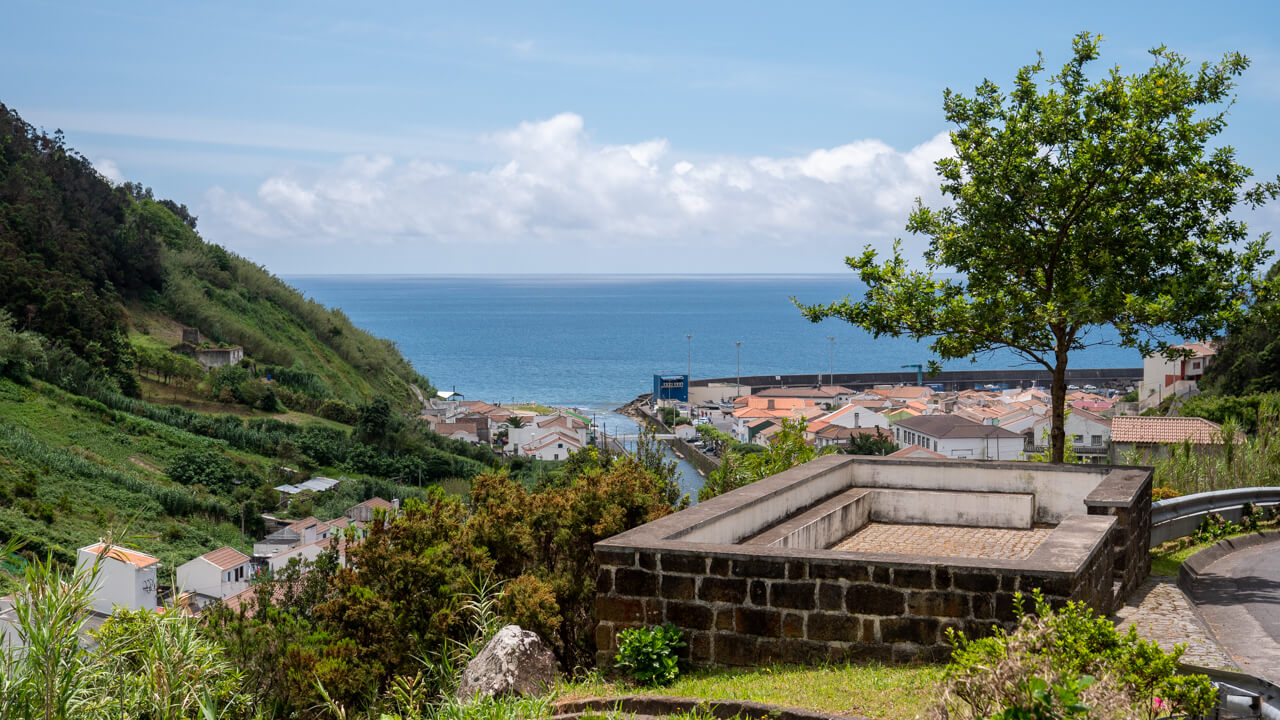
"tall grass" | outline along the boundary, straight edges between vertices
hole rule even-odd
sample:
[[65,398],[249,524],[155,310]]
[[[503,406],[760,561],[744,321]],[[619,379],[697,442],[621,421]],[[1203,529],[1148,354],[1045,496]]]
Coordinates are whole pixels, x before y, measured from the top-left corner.
[[[99,562],[71,572],[50,561],[30,562],[14,597],[12,628],[7,628],[0,654],[0,717],[15,720],[106,720],[110,718],[151,718],[155,720],[180,720],[245,714],[249,707],[241,676],[223,658],[221,648],[199,632],[196,620],[170,607],[163,614],[149,611],[121,612],[108,619],[98,631],[85,631],[99,574]],[[0,552],[13,552],[17,547],[12,542]]]
[[[1243,437],[1241,420],[1229,417],[1223,422],[1217,445],[1206,451],[1187,442],[1168,447],[1168,455],[1155,461],[1155,485],[1170,488],[1181,494],[1188,494],[1243,487],[1280,486],[1280,405],[1273,401],[1264,403],[1257,410],[1257,434]],[[1141,463],[1142,458],[1134,456],[1125,459]]]

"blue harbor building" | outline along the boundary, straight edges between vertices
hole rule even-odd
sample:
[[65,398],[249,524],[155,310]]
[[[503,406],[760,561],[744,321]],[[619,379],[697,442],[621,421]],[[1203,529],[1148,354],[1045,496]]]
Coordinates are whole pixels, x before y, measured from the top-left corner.
[[684,403],[688,403],[688,396],[689,376],[684,374],[676,375],[666,375],[654,374],[653,379],[653,399],[655,403],[665,400],[669,400]]

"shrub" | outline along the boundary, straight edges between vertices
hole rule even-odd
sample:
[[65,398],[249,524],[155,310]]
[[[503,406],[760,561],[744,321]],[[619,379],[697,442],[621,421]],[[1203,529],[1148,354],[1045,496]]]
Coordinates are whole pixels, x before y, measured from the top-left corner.
[[[1177,676],[1182,646],[1167,654],[1154,643],[1139,638],[1134,627],[1122,635],[1107,618],[1096,616],[1085,604],[1071,602],[1055,613],[1038,591],[1034,594],[1036,613],[1024,615],[1011,635],[999,630],[992,636],[971,641],[962,633],[947,631],[954,649],[951,663],[947,666],[941,702],[933,709],[936,718],[1041,717],[1123,717],[1148,716],[1158,701],[1174,714],[1203,715],[1214,707],[1217,692],[1204,675]],[[1016,600],[1019,611],[1023,600],[1020,594]]]
[[647,686],[666,685],[674,681],[678,674],[678,659],[674,651],[684,645],[681,631],[672,624],[649,628],[635,628],[624,630],[618,634],[619,650],[615,657],[616,665],[638,683]]

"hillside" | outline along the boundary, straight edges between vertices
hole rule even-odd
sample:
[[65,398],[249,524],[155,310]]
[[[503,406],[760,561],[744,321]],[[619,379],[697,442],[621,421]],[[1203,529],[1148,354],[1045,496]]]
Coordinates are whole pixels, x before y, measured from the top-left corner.
[[[137,395],[129,330],[146,332],[158,317],[195,328],[214,344],[239,345],[254,363],[295,372],[294,392],[320,401],[332,398],[355,406],[381,394],[403,409],[412,403],[411,382],[426,390],[430,387],[389,341],[376,338],[354,326],[345,315],[309,300],[259,266],[201,239],[195,229],[197,221],[182,204],[153,198],[151,190],[133,182],[113,187],[81,156],[65,146],[61,134],[50,136],[25,123],[13,110],[0,103],[0,292],[0,308],[14,318],[19,329],[32,331],[63,344],[90,363],[101,366],[126,394]],[[179,334],[159,338],[176,344]]]
[[[112,186],[56,132],[52,137],[26,124],[15,112],[0,103],[0,541],[20,537],[29,553],[73,563],[75,549],[110,534],[175,565],[223,544],[246,549],[262,526],[261,515],[335,517],[347,507],[375,495],[404,498],[424,495],[433,484],[464,492],[469,478],[501,462],[490,450],[441,437],[416,420],[417,400],[411,384],[430,394],[433,390],[391,343],[357,328],[341,313],[309,300],[265,269],[200,238],[189,210],[134,183]],[[335,491],[286,496],[271,488],[315,475],[347,478]],[[193,357],[231,345],[244,350],[238,363],[205,368]],[[412,478],[412,487],[393,481]]]

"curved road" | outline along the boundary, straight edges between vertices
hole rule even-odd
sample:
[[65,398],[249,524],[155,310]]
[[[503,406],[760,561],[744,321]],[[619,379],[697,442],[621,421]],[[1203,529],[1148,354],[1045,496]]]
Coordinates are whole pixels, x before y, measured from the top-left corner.
[[1194,588],[1193,600],[1222,647],[1231,655],[1243,672],[1280,684],[1280,542],[1272,542],[1230,553],[1205,568]]

